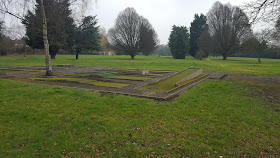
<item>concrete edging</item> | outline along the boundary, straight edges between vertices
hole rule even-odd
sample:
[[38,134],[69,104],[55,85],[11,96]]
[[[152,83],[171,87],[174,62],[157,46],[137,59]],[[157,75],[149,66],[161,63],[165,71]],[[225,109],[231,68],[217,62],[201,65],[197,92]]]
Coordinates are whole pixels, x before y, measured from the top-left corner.
[[[175,90],[185,86],[186,85],[190,83],[185,83],[185,84],[178,86],[166,92],[167,93],[171,93],[169,92],[175,91]],[[202,78],[206,77],[206,75],[203,75],[198,78],[190,82],[191,83],[197,81],[198,81]],[[196,77],[197,77],[197,76],[196,75]]]
[[191,69],[198,69],[198,70],[190,75],[189,75],[185,78],[179,81],[175,84],[176,87],[182,83],[186,81],[194,78],[199,76],[203,74],[203,72],[202,68],[188,68]]
[[157,83],[158,82],[166,79],[176,75],[188,69],[188,68],[171,74],[169,75],[167,75],[155,80],[151,80],[151,82],[148,82],[135,87],[132,89],[136,89],[146,86]]

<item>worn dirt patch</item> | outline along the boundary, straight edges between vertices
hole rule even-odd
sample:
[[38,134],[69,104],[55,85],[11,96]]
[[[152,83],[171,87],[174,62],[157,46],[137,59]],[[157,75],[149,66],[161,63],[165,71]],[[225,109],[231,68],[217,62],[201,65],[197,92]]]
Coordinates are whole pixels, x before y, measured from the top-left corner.
[[273,103],[273,109],[278,112],[280,112],[280,76],[256,76],[238,75],[228,75],[223,79],[225,80],[229,80],[234,81],[241,82],[250,86],[258,88],[262,90],[263,91],[256,91],[256,93],[259,93],[267,98],[267,101]]

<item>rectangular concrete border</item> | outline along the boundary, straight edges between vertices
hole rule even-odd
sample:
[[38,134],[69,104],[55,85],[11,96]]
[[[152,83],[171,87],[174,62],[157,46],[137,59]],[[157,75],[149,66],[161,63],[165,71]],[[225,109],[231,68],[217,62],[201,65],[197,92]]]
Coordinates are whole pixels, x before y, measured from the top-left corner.
[[86,90],[98,92],[103,93],[113,94],[131,96],[135,97],[151,99],[159,101],[170,101],[177,97],[181,94],[183,93],[194,86],[204,81],[213,75],[205,75],[205,78],[201,80],[196,79],[189,85],[185,87],[183,86],[179,87],[181,88],[176,88],[175,92],[165,93],[167,94],[162,94],[162,96],[157,96],[150,94],[136,94],[124,92],[111,90],[102,90],[92,89],[80,87],[63,85],[53,84],[38,83],[34,83],[30,82],[28,83],[35,84],[41,84],[50,86],[63,87],[70,88],[74,88]]
[[158,83],[156,82],[162,81],[166,79],[174,76],[186,70],[190,69],[191,68],[187,68],[185,69],[172,74],[168,75],[165,76],[156,80],[152,80],[151,82],[139,85],[140,86],[137,86],[134,88],[135,90],[141,87],[147,86],[153,84]]

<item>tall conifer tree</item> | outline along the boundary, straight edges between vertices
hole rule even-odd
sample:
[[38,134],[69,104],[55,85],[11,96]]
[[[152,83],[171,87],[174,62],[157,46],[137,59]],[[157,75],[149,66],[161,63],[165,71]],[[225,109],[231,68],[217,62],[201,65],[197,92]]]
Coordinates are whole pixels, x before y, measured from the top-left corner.
[[198,49],[198,45],[197,43],[200,36],[203,31],[205,25],[207,20],[206,18],[207,17],[202,14],[200,16],[197,14],[195,14],[194,19],[195,20],[191,23],[190,32],[190,55],[194,57],[195,57],[195,55],[199,48]]
[[188,29],[184,26],[176,26],[174,25],[172,29],[172,31],[169,38],[169,42],[168,44],[170,48],[171,52],[172,55],[174,59],[185,59],[185,57],[189,50],[189,36]]
[[[69,0],[64,0],[60,1],[54,0],[44,0],[44,7],[46,15],[47,21],[47,26],[49,46],[51,58],[54,59],[56,55],[60,48],[66,49],[70,50],[74,44],[74,36],[73,36],[75,29],[74,20],[70,17],[71,13]],[[26,27],[26,35],[27,37],[26,44],[33,48],[40,49],[44,49],[44,43],[42,33],[43,35],[42,28],[42,22],[41,9],[40,5],[36,5],[35,11],[33,14],[30,10],[24,19],[23,23]]]

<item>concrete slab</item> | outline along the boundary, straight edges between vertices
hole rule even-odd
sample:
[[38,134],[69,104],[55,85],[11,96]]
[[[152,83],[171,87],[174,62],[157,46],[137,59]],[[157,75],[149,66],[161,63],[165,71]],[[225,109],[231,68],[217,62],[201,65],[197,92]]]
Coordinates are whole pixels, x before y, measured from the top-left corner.
[[213,74],[210,78],[209,76],[209,79],[221,79],[227,75],[228,74],[222,73],[217,73]]

